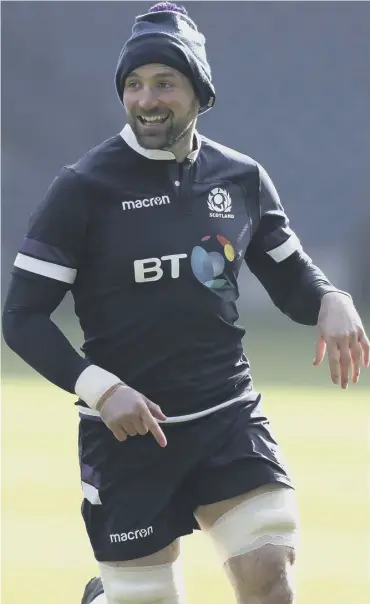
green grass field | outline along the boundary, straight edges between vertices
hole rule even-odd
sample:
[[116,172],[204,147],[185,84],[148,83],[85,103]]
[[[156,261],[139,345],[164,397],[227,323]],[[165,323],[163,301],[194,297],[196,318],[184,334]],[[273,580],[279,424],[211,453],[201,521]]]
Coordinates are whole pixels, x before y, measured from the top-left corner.
[[[78,420],[71,397],[40,379],[9,379],[3,380],[2,439],[2,604],[79,604],[84,582],[96,573],[96,567],[85,535],[79,508],[81,500],[77,459],[76,435]],[[301,512],[302,542],[297,568],[299,604],[368,604],[370,600],[370,575],[369,426],[370,409],[369,390],[355,388],[343,393],[337,388],[269,387],[265,389],[265,409],[270,417],[273,429],[281,444],[297,486]],[[183,545],[183,560],[187,586],[187,603],[192,604],[231,604],[235,600],[218,566],[214,553],[203,535],[197,534],[185,539]]]

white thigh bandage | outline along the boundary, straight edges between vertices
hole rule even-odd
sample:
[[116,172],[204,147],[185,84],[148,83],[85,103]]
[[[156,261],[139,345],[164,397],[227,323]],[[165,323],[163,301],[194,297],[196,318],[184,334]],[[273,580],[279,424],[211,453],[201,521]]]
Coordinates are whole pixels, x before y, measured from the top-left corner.
[[288,546],[296,548],[298,540],[298,517],[295,491],[288,488],[279,488],[253,497],[240,504],[219,518],[207,532],[215,544],[223,564],[231,558],[257,549],[267,544]]
[[93,604],[107,604],[107,600],[105,594],[103,593],[94,598],[94,600],[90,603]]
[[184,604],[184,585],[181,570],[180,559],[175,562],[163,565],[144,567],[113,566],[103,563],[99,563],[101,577],[107,602],[107,604]]

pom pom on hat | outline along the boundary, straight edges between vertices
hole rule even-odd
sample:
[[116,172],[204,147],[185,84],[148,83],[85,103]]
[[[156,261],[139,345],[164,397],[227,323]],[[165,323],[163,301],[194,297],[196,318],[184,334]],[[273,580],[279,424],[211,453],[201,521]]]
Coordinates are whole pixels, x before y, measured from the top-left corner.
[[169,11],[181,13],[186,15],[188,14],[185,8],[182,6],[169,2],[160,2],[152,6],[149,10],[149,12],[156,12]]

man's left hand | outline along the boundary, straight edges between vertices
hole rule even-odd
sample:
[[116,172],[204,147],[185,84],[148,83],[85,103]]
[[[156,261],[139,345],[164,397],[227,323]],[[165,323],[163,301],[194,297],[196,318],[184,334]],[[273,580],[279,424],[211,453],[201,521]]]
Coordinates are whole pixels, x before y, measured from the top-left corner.
[[316,355],[313,363],[316,367],[321,363],[327,350],[328,359],[332,381],[336,384],[340,384],[343,389],[347,388],[351,376],[355,385],[359,379],[361,365],[369,368],[370,346],[369,340],[366,334],[360,317],[350,297],[338,292],[331,292],[323,295],[318,319],[317,330]]

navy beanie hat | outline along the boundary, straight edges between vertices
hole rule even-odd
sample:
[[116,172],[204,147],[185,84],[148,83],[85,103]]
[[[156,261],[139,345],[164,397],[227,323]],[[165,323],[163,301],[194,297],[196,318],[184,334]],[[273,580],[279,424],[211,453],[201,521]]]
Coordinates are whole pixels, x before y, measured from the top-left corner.
[[143,65],[151,63],[160,63],[176,69],[188,77],[191,81],[200,103],[199,113],[203,113],[212,107],[215,101],[215,91],[212,83],[210,66],[207,61],[204,36],[198,31],[197,27],[187,14],[185,8],[169,2],[162,2],[152,7],[147,14],[138,16],[133,27],[131,36],[122,49],[117,65],[115,77],[116,88],[120,100],[122,103],[125,78],[134,70]]

